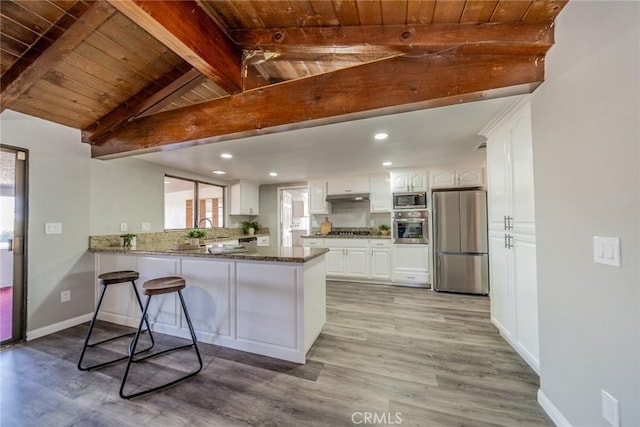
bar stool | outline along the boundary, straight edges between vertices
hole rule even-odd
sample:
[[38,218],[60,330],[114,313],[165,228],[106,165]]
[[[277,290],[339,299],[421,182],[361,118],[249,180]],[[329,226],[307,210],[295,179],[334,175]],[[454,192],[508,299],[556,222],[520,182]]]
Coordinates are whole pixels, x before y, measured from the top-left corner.
[[[147,281],[143,284],[143,291],[147,298],[143,311],[143,315],[140,322],[136,333],[130,345],[127,366],[123,377],[119,394],[122,399],[129,399],[148,394],[171,386],[196,375],[202,370],[203,364],[197,343],[196,335],[181,291],[186,287],[186,282],[184,278],[171,276],[158,278]],[[134,360],[135,351],[147,312],[149,305],[152,296],[177,292],[181,303],[182,309],[188,325],[192,340],[191,344],[171,348],[142,357]],[[188,374],[177,379],[161,385],[138,392],[130,394],[125,394],[124,390],[132,363],[137,363],[170,352],[189,348],[193,346],[198,359],[199,365],[198,369]]]
[[[123,361],[129,357],[125,356],[105,362],[86,367],[82,366],[83,359],[87,348],[95,347],[101,344],[125,337],[135,335],[135,332],[120,335],[90,344],[89,343],[98,313],[102,303],[106,290],[110,285],[130,282],[132,286],[137,301],[141,311],[144,311],[141,299],[135,284],[135,280],[139,279],[139,272],[131,270],[126,270],[122,271],[116,271],[101,274],[97,277],[102,288],[98,304],[94,312],[77,366],[79,370],[84,371],[95,369]],[[140,353],[150,350],[155,344],[146,315],[144,314],[142,318],[146,324],[147,329],[141,332],[148,332],[151,343],[151,346],[139,352]]]

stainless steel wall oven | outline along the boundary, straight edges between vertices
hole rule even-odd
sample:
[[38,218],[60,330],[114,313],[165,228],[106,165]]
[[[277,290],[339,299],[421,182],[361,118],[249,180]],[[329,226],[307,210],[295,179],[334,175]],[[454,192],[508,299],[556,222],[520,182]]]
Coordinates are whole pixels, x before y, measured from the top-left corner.
[[394,212],[392,236],[395,244],[425,244],[429,243],[428,234],[427,210],[407,210],[405,211],[398,211]]

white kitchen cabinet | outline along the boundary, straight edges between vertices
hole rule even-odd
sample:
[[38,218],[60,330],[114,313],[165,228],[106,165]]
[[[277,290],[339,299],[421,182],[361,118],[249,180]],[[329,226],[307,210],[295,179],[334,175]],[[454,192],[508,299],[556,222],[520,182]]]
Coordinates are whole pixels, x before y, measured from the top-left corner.
[[324,239],[318,238],[305,238],[301,240],[303,241],[303,247],[324,247]]
[[369,242],[371,258],[369,278],[377,280],[387,281],[391,279],[391,247],[390,240],[377,240],[371,239]]
[[378,176],[372,176],[370,183],[370,213],[384,213],[392,211],[392,200],[390,188],[390,180],[389,175],[382,175]]
[[408,170],[406,171],[395,171],[391,172],[391,187],[393,192],[413,192],[428,191],[428,182],[426,170]]
[[487,189],[489,217],[489,243],[491,315],[492,320],[503,336],[535,371],[539,373],[538,320],[534,199],[531,118],[529,101],[525,99],[505,112],[481,132],[487,137]]
[[362,193],[370,193],[370,188],[369,179],[366,177],[350,177],[346,178],[329,179],[327,185],[327,195],[338,195]]
[[326,257],[327,263],[327,275],[332,276],[346,276],[354,278],[367,278],[369,269],[369,245],[368,240],[362,239],[335,239],[324,239],[325,247],[329,248],[329,252]]
[[309,191],[309,214],[330,214],[331,204],[326,202],[327,190],[327,181],[309,181],[308,185]]
[[257,246],[270,246],[270,236],[259,236],[257,239]]
[[248,181],[242,180],[230,186],[230,215],[259,215],[259,188],[258,184]]
[[429,171],[430,183],[431,188],[444,188],[467,187],[476,187],[484,185],[484,172],[482,167],[474,167],[472,168],[440,169]]
[[392,246],[392,281],[397,282],[416,285],[425,285],[429,283],[428,245],[416,244],[397,244]]

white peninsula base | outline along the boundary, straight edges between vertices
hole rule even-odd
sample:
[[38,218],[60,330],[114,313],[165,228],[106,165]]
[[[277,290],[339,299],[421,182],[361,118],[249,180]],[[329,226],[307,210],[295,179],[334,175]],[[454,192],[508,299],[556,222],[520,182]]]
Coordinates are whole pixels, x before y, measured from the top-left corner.
[[[145,281],[162,276],[180,276],[186,278],[187,286],[183,293],[199,341],[268,356],[298,363],[305,363],[305,356],[319,335],[326,320],[326,267],[324,254],[303,263],[293,263],[198,257],[95,253],[96,276],[104,272],[131,269],[141,273],[137,284],[142,296],[142,285]],[[148,312],[153,331],[188,338],[189,332],[180,308],[177,293],[153,298]],[[98,319],[124,325],[137,327],[140,315],[131,286],[109,286]]]

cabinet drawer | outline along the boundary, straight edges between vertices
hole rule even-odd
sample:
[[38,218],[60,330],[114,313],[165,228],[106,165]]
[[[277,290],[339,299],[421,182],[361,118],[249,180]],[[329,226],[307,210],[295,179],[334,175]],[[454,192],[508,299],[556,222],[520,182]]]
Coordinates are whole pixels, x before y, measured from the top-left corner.
[[372,239],[368,241],[371,248],[382,248],[380,247],[390,248],[391,246],[391,240],[389,239]]
[[303,247],[324,247],[324,240],[322,239],[302,239],[303,241]]
[[367,239],[329,238],[325,240],[325,247],[330,248],[368,248],[369,244]]
[[392,281],[395,282],[418,283],[423,284],[427,284],[429,280],[429,276],[428,273],[401,272],[394,272],[392,276]]

